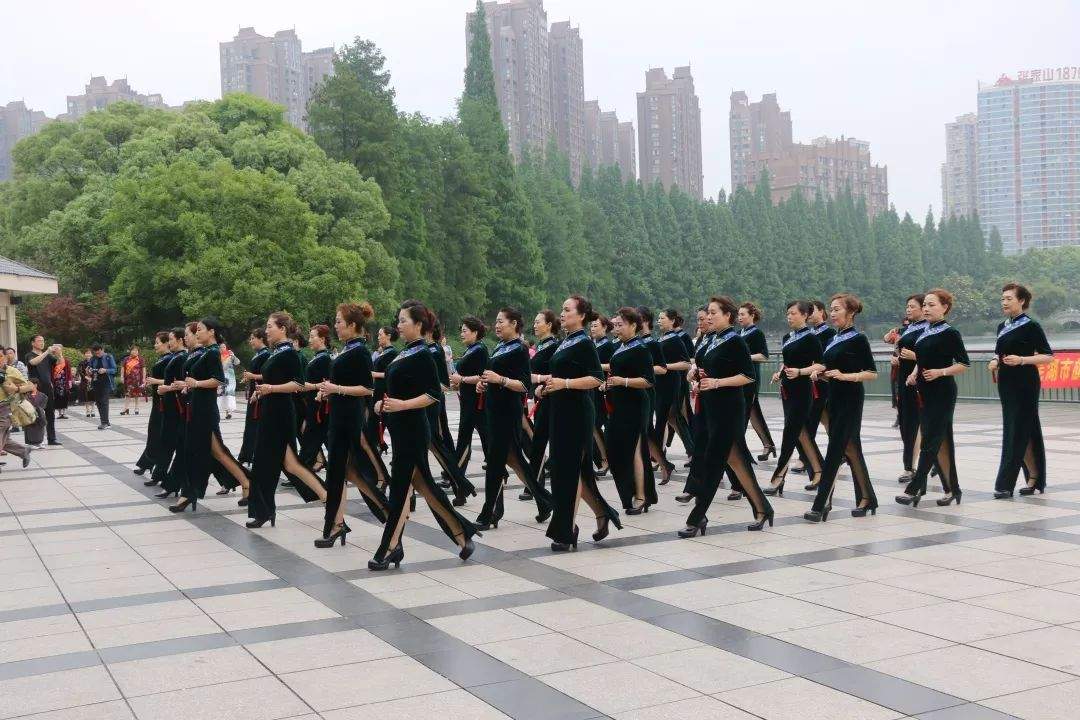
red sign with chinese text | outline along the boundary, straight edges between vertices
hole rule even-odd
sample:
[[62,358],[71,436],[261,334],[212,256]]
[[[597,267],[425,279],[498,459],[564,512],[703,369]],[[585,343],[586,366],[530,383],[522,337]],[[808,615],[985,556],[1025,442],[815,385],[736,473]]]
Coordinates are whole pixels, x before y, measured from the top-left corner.
[[1041,384],[1043,389],[1057,389],[1080,388],[1080,352],[1056,352],[1052,363],[1038,366]]

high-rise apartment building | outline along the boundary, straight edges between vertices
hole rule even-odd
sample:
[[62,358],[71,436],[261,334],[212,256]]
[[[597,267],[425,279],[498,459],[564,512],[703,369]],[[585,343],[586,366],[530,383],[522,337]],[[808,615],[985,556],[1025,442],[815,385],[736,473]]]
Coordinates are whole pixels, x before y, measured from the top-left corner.
[[1015,80],[1004,75],[993,85],[980,84],[978,94],[977,143],[978,208],[983,229],[988,235],[995,226],[1001,235],[1003,250],[1010,254],[1032,249],[1080,244],[1080,73],[1075,66],[1022,71]]
[[636,147],[636,140],[633,122],[627,121],[618,123],[617,136],[617,163],[621,169],[624,180],[637,178]]
[[638,111],[639,147],[638,160],[641,182],[647,186],[659,180],[667,190],[676,185],[695,198],[703,198],[703,185],[700,106],[695,92],[690,66],[676,67],[670,79],[662,68],[652,68],[646,74],[646,89],[637,94]]
[[[520,160],[525,149],[529,148],[542,150],[553,135],[551,60],[547,15],[541,0],[516,0],[510,3],[486,2],[484,6],[491,43],[496,92],[503,121],[508,130],[510,149],[515,159]],[[466,25],[467,39],[473,13],[468,13]]]
[[780,110],[775,94],[765,95],[759,103],[749,103],[746,92],[738,91],[731,94],[729,124],[733,189],[741,185],[754,188],[763,171],[768,171],[773,202],[781,202],[797,192],[812,201],[820,191],[826,197],[833,197],[849,188],[855,198],[864,199],[871,216],[888,209],[887,167],[872,164],[869,143],[857,139],[820,137],[807,144],[793,142],[791,112]]
[[284,106],[286,121],[298,128],[306,129],[306,112],[307,104],[316,85],[333,72],[333,48],[324,48],[308,53],[303,53],[301,40],[293,29],[276,32],[273,37],[261,36],[251,26],[240,29],[232,41],[220,43],[221,95],[237,92],[249,93]]
[[123,101],[137,103],[150,108],[164,108],[165,104],[160,94],[144,94],[136,92],[125,79],[117,79],[110,83],[103,77],[95,75],[85,87],[83,95],[67,96],[67,112],[63,119],[74,120],[96,110],[101,110],[112,104]]
[[322,83],[324,79],[334,74],[334,61],[337,56],[333,47],[326,47],[309,52],[302,53],[301,65],[302,69],[304,96],[309,103],[318,86]]
[[552,23],[549,35],[553,128],[557,148],[568,158],[572,177],[576,182],[580,177],[584,161],[584,84],[583,45],[578,27],[573,29],[568,21]]
[[637,179],[636,160],[636,142],[633,122],[620,122],[615,111],[602,111],[597,100],[585,102],[585,143],[584,164],[595,170],[605,166],[619,165],[623,179]]
[[956,118],[955,122],[946,124],[946,159],[942,166],[942,217],[954,216],[972,217],[977,211],[977,116],[972,112]]
[[12,161],[11,152],[17,142],[24,138],[35,134],[49,121],[44,112],[29,109],[23,101],[15,101],[0,107],[0,182],[12,178],[14,168]]

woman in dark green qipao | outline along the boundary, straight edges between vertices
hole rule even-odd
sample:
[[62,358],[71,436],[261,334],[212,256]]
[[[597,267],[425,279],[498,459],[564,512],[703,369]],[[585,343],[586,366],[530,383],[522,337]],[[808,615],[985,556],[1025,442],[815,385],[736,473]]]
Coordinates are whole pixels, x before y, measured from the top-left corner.
[[[608,470],[608,460],[607,451],[604,439],[604,430],[607,418],[603,392],[599,389],[593,392],[594,406],[596,410],[594,438],[594,460],[597,467],[597,474],[602,477]],[[615,344],[608,336],[612,329],[612,324],[610,319],[600,313],[590,325],[590,335],[595,345],[601,366],[606,374],[609,370],[609,364],[610,358],[615,349]]]
[[[450,386],[449,371],[441,343],[441,329],[433,314],[431,329],[424,336],[425,342],[434,364],[438,380],[438,403],[426,407],[425,412],[432,430],[429,436],[430,450],[441,467],[443,476],[442,487],[452,489],[455,497],[453,502],[455,506],[461,506],[466,503],[468,496],[477,494],[475,488],[458,465],[454,457],[454,446],[451,438],[445,413],[445,392]],[[406,305],[419,302],[411,299]]]
[[489,356],[487,348],[482,341],[487,329],[483,322],[474,316],[467,316],[462,322],[460,337],[466,348],[462,356],[457,362],[455,371],[450,377],[451,386],[458,390],[459,400],[459,411],[458,432],[455,450],[457,464],[462,473],[466,473],[472,452],[472,443],[474,431],[479,436],[486,460],[487,447],[486,443],[487,431],[484,412],[477,390],[483,371],[488,368]]
[[242,376],[242,380],[247,383],[247,402],[242,445],[237,458],[241,464],[250,464],[253,460],[255,439],[257,434],[258,418],[254,411],[257,406],[253,401],[253,397],[256,385],[261,379],[261,368],[271,351],[266,346],[266,336],[264,328],[257,328],[251,332],[248,342],[254,353],[250,363],[250,370],[245,370]]
[[[159,332],[155,334],[154,348],[159,357],[150,370],[146,383],[150,388],[150,410],[147,428],[147,438],[143,452],[136,463],[135,474],[142,475],[149,470],[153,470],[160,456],[161,432],[161,420],[164,407],[164,397],[157,395],[157,389],[163,380],[166,366],[171,358],[168,345],[169,339],[169,332]],[[156,485],[158,481],[154,480],[152,471],[151,478],[143,483],[147,486]]]
[[[808,428],[811,438],[816,440],[819,426],[828,427],[828,414],[827,410],[830,382],[827,378],[821,376],[812,381],[813,401],[811,407]],[[836,334],[836,330],[826,320],[829,315],[829,310],[821,300],[811,300],[812,309],[808,322],[823,351],[829,344]],[[812,480],[804,489],[810,491],[817,491],[817,481]],[[806,472],[805,464],[792,468],[796,472]]]
[[761,530],[767,522],[772,524],[774,512],[758,483],[753,470],[752,459],[741,439],[745,433],[745,398],[743,386],[754,381],[749,349],[733,325],[738,311],[734,302],[728,297],[712,297],[707,307],[709,327],[715,334],[702,356],[698,386],[708,428],[701,465],[695,474],[695,505],[686,522],[686,528],[678,532],[679,537],[690,538],[705,533],[708,521],[706,515],[726,470],[751,505],[756,521],[747,530]]
[[280,475],[284,472],[305,503],[317,500],[326,501],[326,490],[319,478],[300,462],[295,447],[295,395],[302,390],[302,364],[299,353],[290,339],[296,332],[295,322],[287,312],[275,312],[268,317],[266,332],[272,351],[262,368],[262,381],[256,386],[256,399],[260,419],[252,471],[252,488],[248,510],[248,528],[260,528],[267,522],[276,524],[276,506],[275,495]]
[[308,345],[315,354],[308,363],[304,377],[303,390],[305,414],[303,428],[300,435],[298,456],[301,462],[315,472],[320,471],[325,464],[324,449],[326,445],[329,420],[329,402],[326,398],[318,399],[318,385],[329,377],[331,363],[330,346],[330,328],[324,324],[317,324],[309,330]]
[[808,425],[813,398],[811,374],[813,365],[821,363],[822,349],[811,328],[807,326],[807,319],[811,311],[811,303],[804,301],[793,301],[787,304],[786,317],[791,331],[783,336],[781,352],[783,360],[780,370],[773,375],[772,382],[781,382],[780,392],[785,416],[783,435],[777,465],[768,488],[763,491],[768,495],[782,495],[789,463],[794,452],[798,449],[805,463],[809,465],[812,481],[816,481],[822,470],[823,460],[816,444],[809,433]]
[[688,475],[682,493],[676,496],[676,501],[683,504],[691,502],[701,486],[698,480],[705,468],[705,450],[708,439],[707,406],[701,400],[699,386],[702,376],[701,371],[704,355],[716,333],[710,329],[707,308],[700,313],[699,324],[701,331],[696,342],[689,375],[692,381],[688,392],[693,400],[693,410],[691,428],[694,451],[690,458]]
[[479,387],[483,399],[488,442],[486,458],[485,501],[477,520],[481,530],[496,528],[504,513],[504,492],[507,470],[512,470],[530,492],[537,505],[536,522],[544,522],[551,514],[551,497],[545,488],[535,485],[525,452],[525,437],[522,425],[526,398],[530,387],[530,369],[528,352],[521,338],[524,322],[520,312],[512,308],[503,308],[498,314],[495,324],[495,332],[500,341],[489,359],[488,367],[482,372]]
[[903,447],[902,454],[904,473],[899,477],[899,481],[907,484],[914,476],[915,459],[919,452],[919,404],[916,386],[907,384],[906,379],[915,368],[914,351],[916,343],[928,324],[923,318],[923,293],[908,296],[904,315],[909,324],[900,331],[896,341],[897,354],[893,358],[897,370],[899,389],[897,399],[899,427]]
[[[688,456],[693,455],[693,444],[689,422],[688,406],[685,400],[688,394],[686,374],[690,367],[693,347],[685,331],[681,329],[683,319],[676,309],[668,308],[659,312],[658,325],[662,334],[659,341],[668,373],[656,377],[657,388],[656,431],[665,448],[670,446],[673,436],[678,436]],[[666,484],[670,475],[660,483]]]
[[590,340],[584,327],[595,318],[590,302],[580,295],[573,295],[564,302],[560,318],[561,324],[567,335],[551,356],[550,375],[544,385],[542,402],[550,406],[549,422],[553,513],[547,532],[552,550],[558,552],[576,548],[578,531],[575,521],[578,499],[584,499],[596,516],[597,530],[593,535],[594,541],[601,542],[609,533],[610,522],[621,528],[617,513],[603,498],[597,488],[592,460],[594,422],[591,392],[600,386],[604,378],[594,344]]
[[629,516],[648,512],[648,508],[657,502],[656,486],[648,451],[648,437],[650,405],[647,392],[654,382],[653,357],[639,336],[641,317],[635,308],[621,307],[612,318],[613,327],[620,344],[610,357],[610,374],[606,382],[606,399],[611,411],[607,419],[606,436],[611,471],[625,511]]
[[746,398],[746,411],[748,422],[758,436],[763,446],[763,452],[757,459],[763,461],[776,454],[776,447],[769,428],[764,418],[759,399],[761,365],[768,361],[769,354],[767,342],[764,333],[757,325],[761,318],[761,311],[754,303],[746,302],[739,306],[738,323],[741,327],[740,334],[750,350],[754,373],[754,382],[743,387]]
[[655,383],[645,391],[649,406],[648,444],[651,462],[661,471],[661,485],[668,483],[675,467],[667,458],[664,440],[666,421],[660,417],[661,394],[659,390],[659,383],[668,375],[667,360],[662,345],[652,335],[654,316],[647,306],[636,306],[636,310],[641,320],[640,338],[653,359],[653,371]]
[[371,447],[376,449],[380,454],[385,453],[388,448],[384,441],[383,434],[382,420],[379,414],[375,412],[375,405],[384,397],[386,388],[385,373],[390,364],[396,356],[398,351],[394,344],[398,339],[399,335],[395,324],[381,327],[376,335],[377,349],[372,355],[373,367],[372,376],[374,380],[374,395],[368,399],[368,417],[365,427],[365,434]]
[[1044,493],[1046,485],[1046,465],[1045,450],[1038,411],[1040,378],[1037,366],[1053,362],[1053,351],[1040,325],[1026,314],[1033,296],[1025,286],[1010,282],[1002,289],[1001,305],[1007,319],[998,326],[995,357],[990,364],[990,370],[995,373],[1002,407],[1003,423],[1002,455],[995,484],[994,498],[1000,499],[1012,496],[1019,472],[1023,471],[1027,483],[1019,491],[1021,495],[1030,495],[1036,492]]
[[[533,485],[544,487],[545,455],[548,449],[549,433],[549,409],[543,397],[543,388],[550,375],[550,364],[551,358],[559,344],[560,321],[553,311],[545,309],[537,314],[534,320],[533,328],[536,339],[535,351],[530,360],[531,380],[535,401],[532,417],[526,416],[524,420],[524,428],[530,442],[528,457],[530,468],[533,474]],[[527,487],[518,498],[525,501],[533,499]]]
[[225,382],[218,344],[221,340],[219,323],[210,317],[197,322],[194,335],[200,347],[192,353],[186,366],[186,376],[182,382],[189,401],[184,445],[185,471],[178,502],[169,508],[172,512],[183,512],[190,504],[195,511],[197,501],[205,496],[210,475],[214,474],[220,484],[228,489],[242,486],[247,490],[249,486],[247,473],[224,444],[221,437],[217,401],[217,388]]
[[955,460],[955,447],[953,439],[953,418],[958,392],[955,376],[965,373],[970,364],[961,334],[945,321],[955,302],[950,291],[938,288],[926,293],[923,304],[924,316],[929,324],[915,343],[914,351],[901,351],[902,358],[915,360],[916,367],[905,381],[917,386],[922,405],[920,415],[920,452],[915,474],[902,495],[896,497],[897,503],[917,506],[921,497],[926,491],[927,479],[936,462],[946,494],[936,504],[944,506],[954,501],[959,505],[962,495]]
[[163,382],[158,388],[158,395],[164,402],[162,417],[162,441],[159,448],[160,456],[153,473],[153,479],[157,481],[162,490],[154,496],[162,500],[172,495],[178,495],[183,482],[185,459],[184,445],[187,413],[187,396],[181,393],[189,349],[195,346],[194,329],[198,323],[190,323],[188,327],[175,328],[169,332],[171,357],[165,369]]
[[345,345],[332,362],[328,378],[318,385],[319,400],[329,402],[327,473],[327,500],[322,537],[314,541],[315,547],[330,548],[339,538],[343,547],[350,529],[344,521],[346,501],[346,481],[353,482],[375,518],[382,522],[387,520],[388,502],[380,489],[381,458],[364,433],[367,409],[366,400],[373,395],[372,358],[364,340],[366,324],[374,315],[370,304],[342,303],[337,307],[334,326],[337,337]]
[[460,547],[459,558],[468,559],[474,550],[472,539],[476,532],[475,526],[456,511],[443,491],[431,478],[428,462],[431,429],[426,411],[428,407],[439,402],[441,392],[435,359],[423,339],[423,334],[431,331],[435,318],[422,303],[411,301],[399,310],[398,329],[406,344],[386,372],[387,389],[386,395],[377,409],[384,417],[391,436],[393,448],[388,515],[380,545],[368,566],[373,571],[386,570],[391,564],[399,565],[404,556],[402,538],[409,511],[409,499],[414,489],[423,496],[441,529]]
[[813,522],[826,522],[832,507],[832,498],[837,472],[844,462],[848,463],[854,480],[857,508],[850,511],[853,517],[862,517],[868,513],[875,514],[878,503],[861,448],[861,426],[865,394],[864,383],[877,378],[876,367],[869,342],[865,335],[854,328],[855,319],[863,310],[861,300],[848,293],[840,293],[833,296],[830,303],[830,318],[838,331],[824,348],[821,361],[813,366],[812,380],[823,379],[829,383],[827,412],[829,420],[827,427],[829,441],[812,508],[804,514],[804,519]]

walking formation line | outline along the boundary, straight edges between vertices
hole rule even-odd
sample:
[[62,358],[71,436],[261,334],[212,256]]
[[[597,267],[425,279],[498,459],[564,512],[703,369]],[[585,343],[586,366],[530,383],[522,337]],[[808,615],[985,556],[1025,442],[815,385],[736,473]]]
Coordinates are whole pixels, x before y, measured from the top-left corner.
[[[829,299],[787,302],[779,368],[768,381],[779,385],[785,420],[777,447],[759,406],[761,366],[771,359],[758,307],[717,294],[696,310],[697,330],[691,337],[678,310],[668,307],[658,313],[659,338],[653,335],[654,314],[646,307],[620,307],[608,318],[575,293],[558,310],[542,309],[533,318],[531,346],[520,309],[502,307],[490,328],[498,342],[488,349],[488,326],[474,315],[461,320],[462,355],[452,359],[437,315],[416,299],[401,303],[395,322],[377,329],[374,352],[367,347],[374,314],[370,304],[349,302],[337,306],[333,326],[314,325],[304,339],[289,312],[274,312],[248,339],[254,354],[242,377],[249,397],[240,452],[235,458],[222,440],[216,396],[226,381],[220,349],[222,328],[212,317],[156,334],[157,359],[145,383],[153,393],[146,447],[135,468],[176,513],[196,510],[213,474],[225,496],[240,488],[239,506],[247,508],[250,530],[275,526],[278,483],[290,485],[304,501],[325,504],[324,532],[313,543],[321,549],[347,543],[346,488],[351,484],[385,529],[368,569],[378,571],[403,562],[405,525],[420,496],[464,561],[474,553],[474,536],[496,531],[505,512],[507,484],[512,473],[524,488],[517,500],[536,504],[535,522],[546,525],[552,552],[573,552],[579,544],[578,507],[583,500],[596,519],[590,537],[597,544],[622,527],[621,516],[647,513],[677,469],[667,452],[677,437],[689,456],[687,477],[677,502],[691,507],[678,537],[690,538],[707,533],[709,511],[726,476],[731,486],[726,502],[748,502],[752,532],[775,522],[770,497],[782,497],[790,471],[806,473],[814,500],[803,517],[811,523],[829,520],[838,471],[845,463],[851,471],[856,501],[852,517],[875,516],[879,503],[864,459],[860,436],[866,384],[879,376],[869,340],[855,325],[864,305],[850,292]],[[895,347],[891,365],[905,470],[896,502],[917,508],[934,473],[945,492],[937,505],[962,502],[953,441],[956,378],[971,366],[962,336],[947,320],[956,298],[943,288],[909,296],[903,324],[883,338]],[[1046,492],[1046,462],[1038,411],[1040,365],[1052,361],[1052,350],[1039,324],[1027,314],[1033,295],[1012,282],[1003,288],[995,356],[989,367],[1000,391],[1004,444],[993,497],[1012,498],[1020,473],[1025,479],[1020,495]],[[471,459],[475,431],[484,455],[484,500],[474,523],[459,511],[478,495],[465,472]],[[457,392],[461,413],[455,438],[447,422],[446,395]],[[755,466],[774,457],[776,467],[763,488]],[[616,494],[610,504],[596,481],[610,472]],[[745,439],[751,427],[763,446],[755,460]],[[828,433],[824,453],[818,445],[819,426]],[[313,354],[309,362],[299,350],[306,343]]]

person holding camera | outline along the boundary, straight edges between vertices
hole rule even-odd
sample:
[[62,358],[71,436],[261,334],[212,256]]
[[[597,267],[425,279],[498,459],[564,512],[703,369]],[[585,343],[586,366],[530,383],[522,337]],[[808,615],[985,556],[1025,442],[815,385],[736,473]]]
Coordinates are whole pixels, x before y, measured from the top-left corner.
[[9,454],[21,458],[23,468],[28,467],[31,448],[11,439],[12,417],[11,401],[17,402],[22,399],[21,395],[35,392],[35,386],[25,378],[17,368],[8,364],[6,354],[0,352],[0,448]]
[[28,371],[27,379],[36,381],[38,390],[46,395],[48,401],[45,410],[47,442],[49,446],[58,446],[62,444],[57,440],[55,429],[55,401],[53,387],[53,372],[62,348],[59,344],[45,345],[44,335],[38,334],[31,339],[31,349],[26,356],[26,364]]

